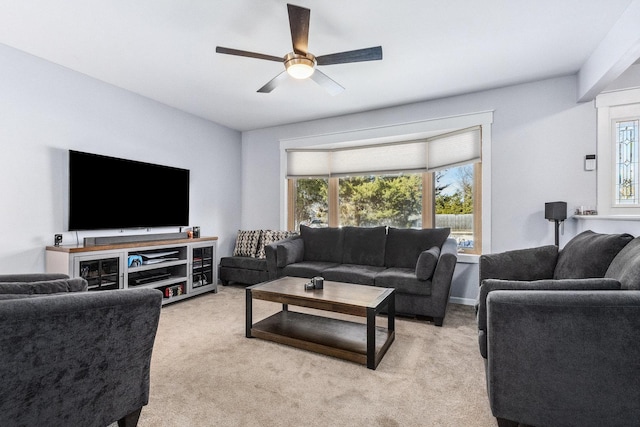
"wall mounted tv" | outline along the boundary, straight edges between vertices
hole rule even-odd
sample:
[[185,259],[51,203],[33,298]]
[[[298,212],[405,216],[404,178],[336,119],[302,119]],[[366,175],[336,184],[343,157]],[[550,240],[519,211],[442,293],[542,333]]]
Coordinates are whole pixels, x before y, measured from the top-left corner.
[[185,226],[189,224],[189,196],[190,170],[69,150],[69,216],[68,227],[70,231],[83,230],[137,228],[173,226]]

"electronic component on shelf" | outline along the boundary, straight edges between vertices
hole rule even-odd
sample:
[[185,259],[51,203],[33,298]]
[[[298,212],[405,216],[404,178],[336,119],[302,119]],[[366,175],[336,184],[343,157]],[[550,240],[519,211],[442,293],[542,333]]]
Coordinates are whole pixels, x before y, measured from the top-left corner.
[[171,273],[154,273],[152,274],[139,276],[133,279],[132,280],[135,286],[141,285],[152,282],[167,279],[171,277]]
[[128,266],[129,268],[134,267],[138,267],[142,265],[143,261],[142,257],[139,255],[129,255],[128,258]]

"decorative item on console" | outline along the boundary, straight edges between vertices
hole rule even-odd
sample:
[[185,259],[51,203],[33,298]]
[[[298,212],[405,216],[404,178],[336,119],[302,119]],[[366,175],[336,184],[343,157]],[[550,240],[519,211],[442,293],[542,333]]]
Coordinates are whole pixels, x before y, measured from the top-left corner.
[[580,206],[576,208],[575,213],[577,215],[597,215],[597,211],[595,208],[588,206]]

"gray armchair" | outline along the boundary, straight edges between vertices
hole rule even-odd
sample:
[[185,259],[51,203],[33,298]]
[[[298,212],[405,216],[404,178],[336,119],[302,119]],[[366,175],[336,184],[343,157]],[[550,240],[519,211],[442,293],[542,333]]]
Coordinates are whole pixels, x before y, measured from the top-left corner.
[[637,426],[640,419],[640,388],[637,381],[640,375],[640,288],[640,239],[626,234],[614,235],[597,234],[589,231],[578,235],[561,250],[553,247],[543,247],[485,255],[480,260],[481,285],[477,312],[480,352],[485,360],[488,395],[491,409],[500,426],[530,425],[535,426]]
[[3,362],[0,366],[0,426],[106,426],[116,421],[121,426],[136,426],[143,405],[148,404],[150,360],[159,318],[162,295],[158,290],[145,289],[87,292],[85,279],[71,279],[63,275],[0,275],[0,356]]
[[492,413],[497,417],[499,426],[516,426],[520,423],[537,427],[552,426],[600,427],[605,426],[637,426],[640,421],[640,340],[640,291],[517,291],[492,291],[488,297],[488,335],[486,367],[488,396]]

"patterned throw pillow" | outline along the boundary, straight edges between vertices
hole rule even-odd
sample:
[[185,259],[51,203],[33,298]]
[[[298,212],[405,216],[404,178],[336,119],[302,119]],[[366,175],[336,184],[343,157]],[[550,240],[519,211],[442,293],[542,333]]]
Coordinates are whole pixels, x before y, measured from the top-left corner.
[[266,258],[265,246],[270,244],[287,238],[296,233],[288,231],[281,231],[263,230],[260,241],[258,245],[257,258]]
[[239,230],[234,251],[232,256],[237,256],[256,257],[259,239],[260,238],[261,230]]

